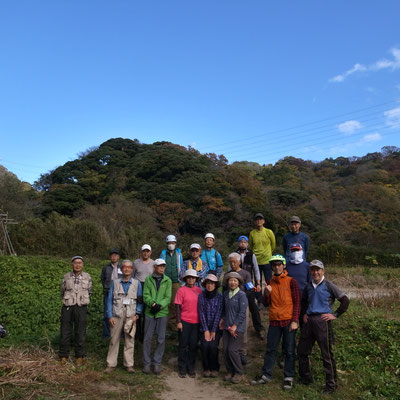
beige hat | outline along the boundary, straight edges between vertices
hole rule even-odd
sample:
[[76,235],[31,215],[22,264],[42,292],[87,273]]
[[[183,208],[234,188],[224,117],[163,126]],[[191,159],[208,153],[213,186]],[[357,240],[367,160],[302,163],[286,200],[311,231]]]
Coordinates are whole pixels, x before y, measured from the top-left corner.
[[240,284],[244,284],[244,281],[242,277],[239,273],[233,271],[224,275],[224,284],[226,284],[230,278],[234,278],[238,279]]

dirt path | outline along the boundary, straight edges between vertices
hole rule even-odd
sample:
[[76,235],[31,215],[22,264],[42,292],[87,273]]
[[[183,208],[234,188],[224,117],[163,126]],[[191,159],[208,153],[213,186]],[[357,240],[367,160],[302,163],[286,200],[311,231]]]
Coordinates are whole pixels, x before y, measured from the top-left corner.
[[[168,391],[164,391],[161,395],[161,400],[186,400],[190,399],[203,400],[229,400],[234,397],[238,400],[244,400],[249,398],[247,397],[243,397],[237,392],[224,387],[215,379],[210,379],[206,380],[201,378],[180,378],[176,372],[172,372],[166,377],[165,381],[170,390]],[[222,379],[222,375],[218,379]]]

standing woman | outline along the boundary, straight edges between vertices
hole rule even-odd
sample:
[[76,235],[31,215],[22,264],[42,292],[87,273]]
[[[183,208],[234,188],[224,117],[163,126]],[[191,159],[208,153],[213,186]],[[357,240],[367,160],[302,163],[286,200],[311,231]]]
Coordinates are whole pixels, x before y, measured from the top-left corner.
[[230,272],[225,275],[223,279],[227,281],[229,290],[226,290],[223,295],[223,311],[220,326],[223,330],[223,337],[224,359],[226,369],[228,373],[223,380],[233,383],[240,383],[243,373],[243,368],[240,356],[240,350],[243,345],[243,341],[246,329],[246,313],[248,302],[245,292],[239,289],[239,285],[243,285],[244,281],[241,275],[236,272]]
[[181,279],[186,284],[178,289],[175,299],[177,325],[179,341],[178,363],[179,377],[185,378],[187,372],[190,377],[195,377],[195,365],[198,337],[199,323],[198,302],[198,298],[202,291],[199,287],[195,285],[199,278],[195,269],[187,269]]
[[217,292],[220,285],[218,278],[213,274],[208,274],[202,283],[202,286],[206,289],[199,295],[198,302],[198,307],[200,323],[200,341],[203,363],[204,377],[218,377],[219,366],[218,357],[219,352],[218,348],[220,339],[222,335],[219,325],[222,313],[223,300],[222,295]]

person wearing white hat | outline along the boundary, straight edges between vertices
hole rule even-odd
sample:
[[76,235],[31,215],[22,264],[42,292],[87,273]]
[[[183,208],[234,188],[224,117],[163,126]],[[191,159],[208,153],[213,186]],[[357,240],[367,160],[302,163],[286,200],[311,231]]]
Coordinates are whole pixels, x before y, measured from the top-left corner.
[[182,277],[182,281],[186,283],[178,291],[175,298],[177,325],[179,341],[178,364],[179,376],[182,378],[186,377],[186,372],[191,377],[195,377],[195,364],[198,338],[199,324],[198,301],[198,297],[203,291],[194,284],[200,279],[197,273],[194,269],[187,269]]
[[177,239],[175,235],[170,234],[166,238],[167,248],[163,250],[160,255],[160,258],[165,260],[166,264],[165,271],[165,275],[171,279],[172,283],[172,291],[171,302],[169,306],[169,310],[168,329],[174,331],[176,328],[176,320],[175,307],[173,302],[177,292],[181,285],[180,279],[181,271],[183,260],[181,249],[176,247]]
[[200,286],[201,281],[204,279],[207,274],[208,268],[208,264],[201,259],[200,256],[201,252],[201,248],[200,244],[196,243],[192,243],[190,246],[190,251],[191,257],[183,262],[180,279],[182,279],[186,271],[191,269],[195,270],[199,278],[199,282],[196,282],[195,286]]
[[223,269],[223,261],[220,253],[214,248],[215,242],[215,236],[211,233],[207,233],[204,238],[205,242],[205,247],[202,251],[201,256],[202,261],[208,263],[208,269],[207,273],[217,274],[218,278],[222,275]]

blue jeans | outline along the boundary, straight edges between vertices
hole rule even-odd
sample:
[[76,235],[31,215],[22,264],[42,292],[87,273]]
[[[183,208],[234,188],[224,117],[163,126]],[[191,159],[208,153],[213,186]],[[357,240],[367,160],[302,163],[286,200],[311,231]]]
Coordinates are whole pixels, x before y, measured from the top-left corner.
[[295,340],[296,330],[289,332],[290,323],[286,327],[273,326],[269,326],[267,338],[267,345],[264,360],[264,364],[262,368],[262,374],[270,378],[272,377],[272,370],[276,359],[278,346],[282,335],[283,337],[283,347],[285,352],[284,373],[284,378],[293,378],[295,374]]

